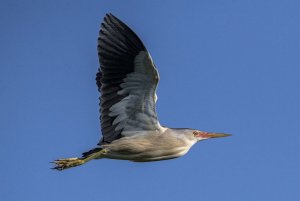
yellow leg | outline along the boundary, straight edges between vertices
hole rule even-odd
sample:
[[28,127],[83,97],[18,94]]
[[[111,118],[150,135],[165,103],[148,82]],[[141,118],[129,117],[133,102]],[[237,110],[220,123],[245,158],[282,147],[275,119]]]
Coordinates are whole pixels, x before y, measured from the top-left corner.
[[55,169],[60,171],[63,170],[73,167],[75,167],[83,164],[93,159],[98,158],[102,158],[100,157],[107,153],[107,150],[105,149],[103,149],[98,152],[93,153],[85,157],[79,158],[68,158],[55,160],[53,163],[55,164],[55,167],[51,169]]

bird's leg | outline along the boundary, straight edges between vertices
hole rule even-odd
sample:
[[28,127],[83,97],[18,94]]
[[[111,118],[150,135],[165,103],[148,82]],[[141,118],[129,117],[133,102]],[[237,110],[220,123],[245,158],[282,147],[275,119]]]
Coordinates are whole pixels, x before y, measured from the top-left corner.
[[55,167],[51,169],[55,169],[60,171],[63,170],[73,167],[75,167],[83,164],[91,160],[96,158],[100,158],[107,153],[107,149],[103,149],[97,152],[93,153],[90,154],[84,157],[78,158],[68,158],[55,160],[53,163],[55,164]]

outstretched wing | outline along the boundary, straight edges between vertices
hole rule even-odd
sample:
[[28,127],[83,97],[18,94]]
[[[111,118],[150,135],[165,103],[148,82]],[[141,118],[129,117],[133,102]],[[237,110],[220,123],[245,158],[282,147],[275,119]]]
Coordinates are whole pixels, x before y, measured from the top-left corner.
[[98,88],[101,94],[100,100],[101,128],[103,137],[100,143],[109,143],[123,136],[135,135],[140,131],[146,131],[159,130],[162,128],[158,121],[155,108],[156,96],[156,88],[159,80],[159,76],[154,64],[148,52],[142,42],[138,37],[127,25],[111,14],[107,14],[102,24],[98,41],[98,52],[100,63],[100,67],[96,77]]

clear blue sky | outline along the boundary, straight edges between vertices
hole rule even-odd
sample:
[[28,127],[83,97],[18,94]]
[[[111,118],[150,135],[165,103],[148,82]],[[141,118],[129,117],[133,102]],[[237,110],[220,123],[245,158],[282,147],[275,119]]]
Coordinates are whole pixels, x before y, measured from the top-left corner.
[[[0,5],[0,21],[1,25],[0,40],[0,132],[1,136],[0,157],[0,199],[4,201],[51,201],[55,200],[90,201],[139,200],[148,201],[186,201],[206,200],[251,201],[255,200],[292,201],[300,200],[299,188],[300,184],[300,56],[300,4],[299,0],[279,1],[244,0],[166,1],[106,1],[102,0],[76,1],[71,0],[57,1],[33,1],[1,0]],[[93,147],[100,138],[98,99],[95,78],[98,63],[96,44],[99,26],[106,12],[111,12],[129,25],[139,35],[150,52],[159,70],[161,79],[159,84],[157,109],[161,123],[170,127],[188,127],[202,130],[232,133],[230,138],[208,140],[195,145],[186,156],[173,160],[149,163],[134,163],[126,161],[106,160],[93,161],[83,166],[61,172],[50,170],[50,161],[57,158],[77,156]]]

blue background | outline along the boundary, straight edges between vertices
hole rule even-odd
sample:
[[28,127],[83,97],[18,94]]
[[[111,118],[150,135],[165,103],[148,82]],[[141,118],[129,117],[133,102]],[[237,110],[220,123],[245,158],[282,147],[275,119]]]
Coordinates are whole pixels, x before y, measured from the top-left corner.
[[[79,201],[118,200],[169,200],[178,201],[209,200],[248,201],[256,200],[289,201],[300,200],[299,188],[300,184],[300,108],[300,4],[299,0],[275,1],[248,0],[162,1],[106,1],[102,0],[76,1],[72,0],[56,1],[2,1],[0,5],[0,21],[1,25],[0,40],[0,132],[1,136],[0,157],[0,199],[4,201],[42,201],[65,200]],[[61,172],[50,170],[52,160],[63,157],[73,157],[94,147],[100,138],[99,131],[98,94],[95,82],[95,76],[98,66],[96,46],[100,24],[106,12],[111,12],[125,22],[139,35],[150,52],[160,73],[161,80],[159,84],[157,109],[161,124],[171,127],[186,127],[209,131],[233,133],[233,137],[203,141],[194,146],[186,156],[175,160],[149,163],[134,163],[126,161],[108,160],[93,161],[83,166]]]

